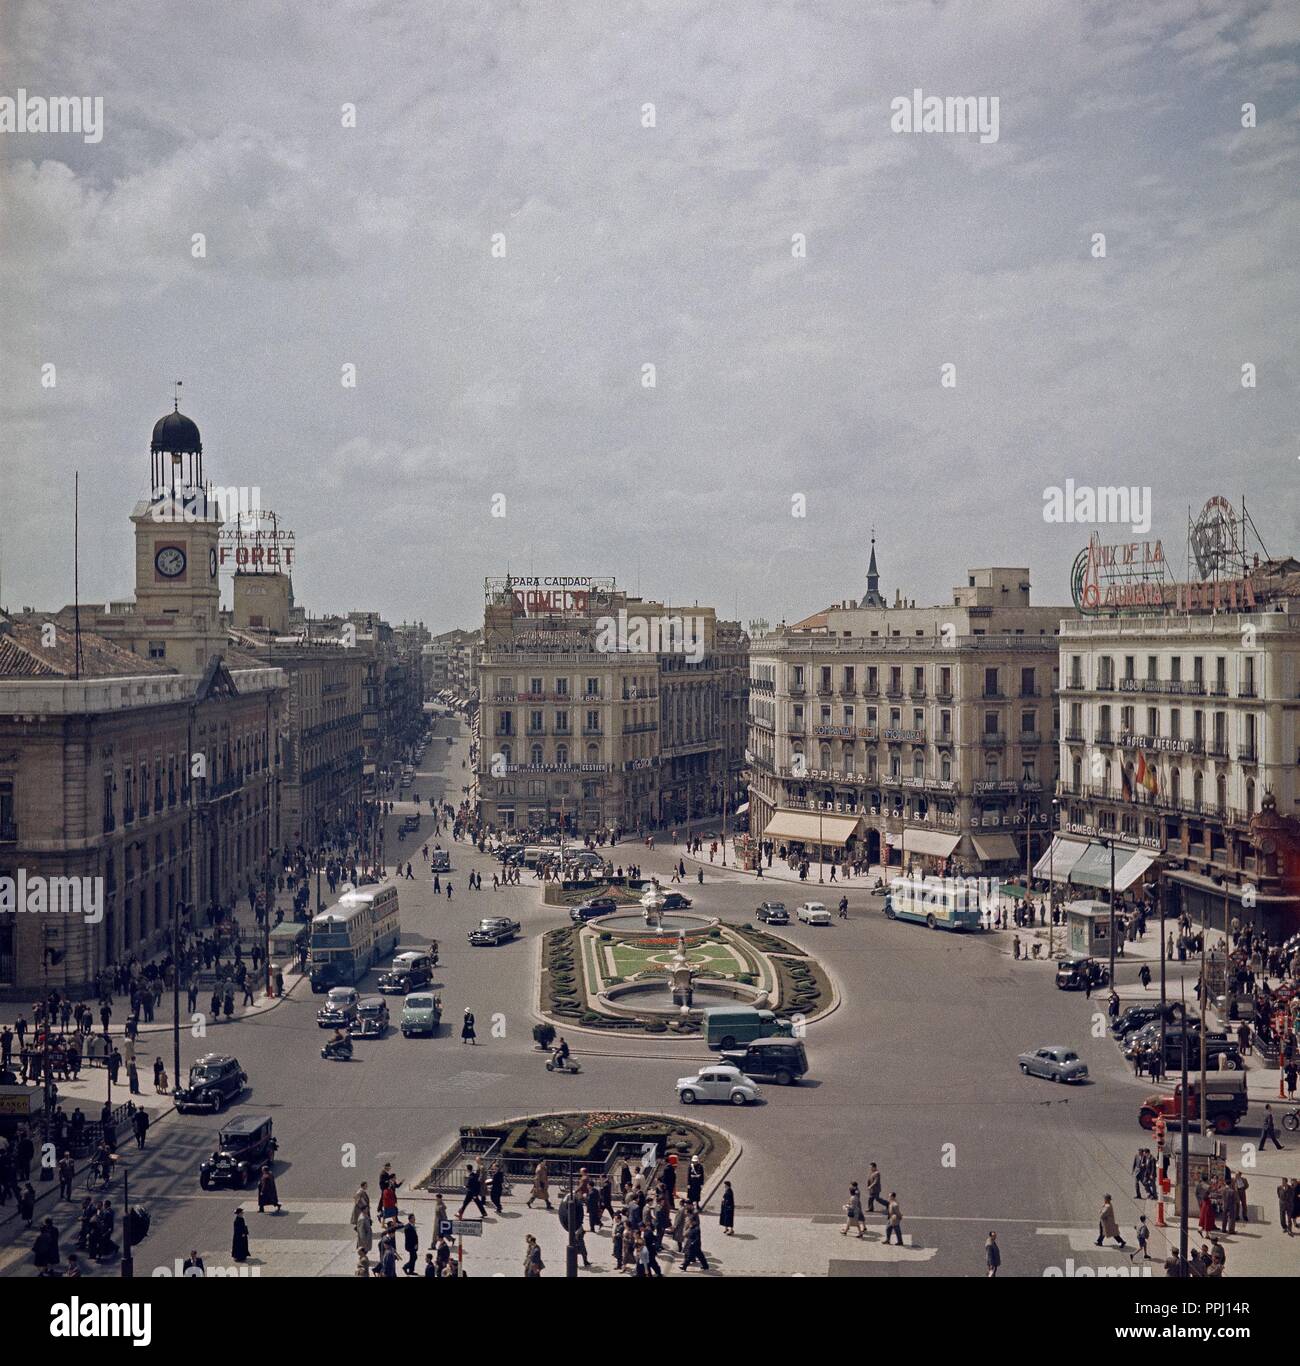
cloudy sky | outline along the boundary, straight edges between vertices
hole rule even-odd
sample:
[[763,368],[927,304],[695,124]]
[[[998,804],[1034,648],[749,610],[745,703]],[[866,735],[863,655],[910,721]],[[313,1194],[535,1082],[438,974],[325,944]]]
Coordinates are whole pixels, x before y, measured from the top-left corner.
[[[450,3],[9,0],[0,19],[0,94],[103,96],[104,137],[0,132],[0,602],[54,607],[72,599],[72,475],[81,472],[83,597],[125,596],[133,573],[129,507],[147,490],[149,431],[183,377],[184,408],[202,427],[207,476],[223,485],[255,485],[298,537],[297,599],[314,611],[365,608],[443,628],[481,620],[482,577],[499,573],[610,574],[649,595],[779,621],[861,591],[873,525],[886,593],[943,601],[970,565],[1030,564],[1038,600],[1066,601],[1069,566],[1090,529],[1043,522],[1044,488],[1064,483],[1150,486],[1154,528],[1182,564],[1188,505],[1245,494],[1269,550],[1299,554],[1296,319],[1300,314],[1300,8],[1290,0],[1027,0],[678,3],[674,0],[468,0]],[[917,89],[940,96],[998,96],[1000,137],[890,131],[891,100]]]

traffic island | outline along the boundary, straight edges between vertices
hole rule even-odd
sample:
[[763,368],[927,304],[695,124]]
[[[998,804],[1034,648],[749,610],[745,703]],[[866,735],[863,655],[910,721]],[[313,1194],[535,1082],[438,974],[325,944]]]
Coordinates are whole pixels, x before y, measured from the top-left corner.
[[801,1017],[801,1023],[830,1007],[834,995],[825,973],[811,956],[775,936],[745,926],[737,928],[697,914],[676,913],[653,926],[644,926],[637,916],[619,913],[588,924],[553,930],[542,939],[539,1011],[556,1025],[646,1035],[697,1037],[707,1008],[742,1005],[771,1010],[781,1018]]
[[547,1163],[552,1181],[557,1185],[583,1168],[593,1175],[611,1174],[616,1182],[623,1161],[635,1177],[651,1147],[656,1162],[675,1156],[682,1176],[691,1157],[699,1157],[707,1177],[724,1168],[731,1158],[733,1143],[723,1131],[670,1116],[649,1113],[596,1111],[527,1115],[483,1126],[463,1126],[455,1142],[416,1184],[416,1189],[434,1192],[461,1191],[467,1165],[474,1163],[486,1174],[499,1162],[509,1182],[531,1179],[538,1161]]

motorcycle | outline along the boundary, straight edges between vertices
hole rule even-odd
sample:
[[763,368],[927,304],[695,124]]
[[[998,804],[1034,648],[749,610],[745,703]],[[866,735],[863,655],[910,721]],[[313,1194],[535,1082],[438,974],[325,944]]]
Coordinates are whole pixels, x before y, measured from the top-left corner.
[[1293,1108],[1283,1117],[1282,1122],[1284,1128],[1289,1132],[1295,1132],[1300,1129],[1300,1108]]
[[572,1056],[564,1057],[557,1054],[547,1060],[545,1065],[548,1072],[553,1072],[557,1071],[574,1074],[580,1073],[581,1069],[580,1064]]
[[331,1060],[350,1061],[353,1055],[353,1047],[350,1039],[339,1042],[331,1040],[325,1043],[321,1049],[320,1054],[323,1059]]

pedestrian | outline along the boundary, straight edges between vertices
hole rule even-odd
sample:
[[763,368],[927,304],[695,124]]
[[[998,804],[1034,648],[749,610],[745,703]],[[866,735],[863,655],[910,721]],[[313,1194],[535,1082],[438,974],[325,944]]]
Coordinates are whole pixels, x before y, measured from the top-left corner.
[[[43,1271],[58,1266],[60,1259],[57,1230],[51,1217],[46,1216],[33,1244],[33,1261]],[[30,1219],[27,1224],[30,1228]]]
[[232,1235],[232,1257],[234,1261],[242,1263],[249,1260],[250,1254],[248,1228],[244,1218],[242,1208],[237,1208],[234,1215]]
[[850,1185],[848,1199],[844,1206],[845,1222],[842,1232],[842,1236],[847,1235],[851,1227],[856,1228],[858,1239],[865,1238],[865,1221],[860,1190],[857,1182],[853,1181]]
[[879,1171],[875,1162],[870,1162],[866,1188],[867,1204],[867,1213],[874,1213],[874,1206],[878,1202],[882,1205],[882,1211],[887,1213],[888,1209],[887,1203],[881,1198],[882,1182],[882,1175]]
[[525,1278],[539,1278],[544,1268],[540,1248],[534,1235],[528,1234],[526,1238],[526,1243],[523,1267]]
[[499,1162],[495,1163],[490,1174],[489,1185],[489,1200],[498,1216],[503,1213],[501,1201],[504,1189],[504,1173]]
[[476,1039],[474,1014],[466,1007],[463,1016],[461,1035],[462,1043],[476,1044]]
[[1151,981],[1151,973],[1148,965],[1143,963],[1139,972],[1139,978],[1142,984],[1144,991],[1148,989]]
[[486,1217],[486,1210],[482,1197],[482,1178],[480,1173],[473,1164],[467,1164],[464,1186],[464,1198],[457,1214],[457,1219],[463,1219],[467,1207],[471,1204],[477,1205],[481,1219]]
[[354,1224],[356,1240],[355,1246],[358,1253],[367,1259],[373,1244],[373,1235],[371,1219],[368,1211],[362,1211],[356,1219]]
[[526,1204],[527,1208],[531,1209],[535,1200],[540,1199],[544,1201],[547,1211],[553,1208],[549,1195],[549,1178],[547,1164],[543,1159],[537,1163],[534,1172],[532,1188]]
[[990,1231],[985,1246],[987,1274],[988,1278],[996,1278],[1001,1262],[1001,1256],[995,1231]]
[[353,1227],[357,1226],[359,1219],[363,1213],[369,1220],[371,1206],[370,1197],[367,1186],[367,1182],[362,1181],[354,1196],[354,1201],[350,1221]]
[[267,1206],[274,1205],[277,1213],[281,1210],[275,1178],[270,1163],[262,1165],[259,1179],[257,1196],[259,1213],[264,1212]]
[[901,1206],[895,1192],[891,1192],[887,1208],[885,1243],[889,1243],[892,1235],[897,1239],[897,1243],[900,1248],[903,1244],[901,1228],[902,1222]]
[[1279,1151],[1283,1148],[1276,1136],[1275,1121],[1271,1106],[1271,1104],[1265,1104],[1264,1117],[1259,1139],[1259,1146],[1262,1153],[1270,1139]]
[[1106,1193],[1099,1217],[1099,1235],[1095,1242],[1096,1246],[1101,1247],[1105,1238],[1114,1238],[1121,1249],[1127,1246],[1120,1233],[1117,1219],[1114,1210],[1111,1196]]
[[408,1214],[406,1225],[403,1228],[404,1248],[407,1254],[407,1262],[403,1269],[405,1275],[411,1276],[415,1275],[419,1248],[419,1238],[414,1212]]
[[1130,1255],[1130,1261],[1134,1260],[1140,1251],[1143,1260],[1152,1260],[1147,1249],[1150,1234],[1145,1215],[1141,1215],[1138,1220],[1136,1231],[1137,1248]]
[[59,1196],[60,1200],[71,1200],[73,1196],[72,1188],[75,1177],[75,1162],[70,1153],[65,1150],[58,1164]]
[[1294,1193],[1291,1181],[1284,1176],[1276,1189],[1278,1201],[1280,1227],[1289,1236],[1294,1236],[1293,1227]]
[[150,1122],[147,1112],[142,1108],[135,1111],[132,1117],[132,1122],[138,1149],[144,1149],[145,1141]]
[[724,1181],[724,1188],[720,1203],[719,1222],[726,1236],[734,1236],[735,1214],[735,1198],[730,1181]]
[[685,1271],[698,1261],[702,1271],[708,1272],[709,1266],[702,1247],[701,1229],[698,1214],[692,1211],[687,1217],[684,1242],[684,1256],[679,1270]]

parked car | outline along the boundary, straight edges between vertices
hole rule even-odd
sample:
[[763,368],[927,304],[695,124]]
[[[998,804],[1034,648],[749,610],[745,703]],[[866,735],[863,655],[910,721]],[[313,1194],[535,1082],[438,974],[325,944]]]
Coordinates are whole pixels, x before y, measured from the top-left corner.
[[723,1050],[722,1057],[747,1076],[772,1077],[779,1086],[789,1085],[798,1080],[808,1072],[809,1068],[805,1047],[802,1040],[778,1037],[753,1039],[746,1048]]
[[1107,985],[1109,981],[1109,969],[1090,957],[1072,957],[1059,960],[1055,980],[1058,990],[1083,990],[1090,986],[1094,989]]
[[230,1055],[210,1054],[199,1058],[191,1065],[187,1084],[177,1089],[174,1096],[175,1107],[178,1112],[203,1111],[220,1112],[226,1104],[236,1100],[242,1095],[248,1080],[237,1059]]
[[205,1190],[221,1185],[243,1188],[255,1182],[263,1165],[274,1161],[278,1144],[273,1135],[273,1122],[271,1116],[251,1115],[233,1119],[220,1129],[215,1150],[200,1165],[200,1185]]
[[692,905],[691,899],[679,892],[664,893],[662,910],[667,911],[689,909]]
[[801,922],[813,926],[829,926],[833,923],[831,915],[824,903],[809,901],[798,906],[796,912],[797,919]]
[[760,922],[776,925],[787,925],[789,921],[789,916],[785,903],[777,901],[765,901],[758,906],[756,913],[756,919]]
[[324,1006],[317,1013],[318,1025],[323,1028],[338,1028],[352,1025],[356,1019],[360,993],[353,987],[334,987],[328,992]]
[[440,998],[432,993],[422,992],[407,995],[400,1020],[400,1026],[403,1036],[408,1038],[417,1035],[434,1035],[440,1022],[442,1005]]
[[738,1105],[742,1105],[756,1101],[760,1093],[760,1087],[733,1065],[720,1065],[707,1066],[695,1075],[679,1078],[675,1084],[679,1097],[683,1104],[691,1104],[697,1101],[723,1101]]
[[520,933],[520,922],[504,917],[486,917],[481,919],[477,927],[468,934],[469,943],[473,946],[494,946],[512,939]]
[[[1205,1094],[1207,1127],[1221,1134],[1233,1132],[1238,1122],[1246,1116],[1248,1109],[1248,1098],[1245,1075],[1207,1077]],[[1197,1130],[1200,1125],[1200,1091],[1198,1079],[1190,1080],[1185,1105],[1180,1082],[1170,1093],[1158,1093],[1147,1097],[1140,1106],[1138,1120],[1143,1129],[1153,1129],[1158,1117],[1163,1117],[1169,1127],[1178,1127],[1185,1119]]]
[[389,970],[380,975],[377,988],[383,993],[404,995],[429,984],[432,978],[432,972],[438,961],[438,948],[435,940],[427,950],[404,950],[395,955]]
[[570,915],[573,923],[582,923],[587,920],[606,915],[618,909],[618,903],[613,897],[601,896],[588,899],[571,908]]
[[703,1015],[703,1032],[707,1046],[712,1049],[732,1049],[760,1038],[789,1037],[793,1033],[789,1021],[778,1019],[772,1011],[748,1006],[729,1006],[704,1009]]
[[1158,1020],[1160,1015],[1160,1006],[1156,1004],[1138,1004],[1126,1008],[1110,1026],[1111,1035],[1119,1040],[1154,1020]]
[[387,1004],[382,995],[368,995],[360,999],[355,1023],[351,1027],[352,1035],[358,1037],[375,1037],[382,1038],[387,1032],[390,1021]]
[[[1161,1021],[1157,1018],[1150,1021],[1125,1036],[1121,1046],[1125,1058],[1131,1060],[1140,1052],[1158,1048],[1161,1036]],[[1167,1048],[1172,1046],[1176,1057],[1181,1058],[1180,1040],[1184,1029],[1181,1022],[1170,1022],[1165,1025],[1165,1039]],[[1189,1053],[1194,1055],[1199,1066],[1200,1030],[1200,1020],[1188,1020],[1186,1028],[1189,1041]],[[1207,1036],[1207,1053],[1214,1042],[1226,1042],[1226,1033],[1211,1031]]]
[[1031,1050],[1019,1055],[1018,1062],[1021,1071],[1026,1075],[1044,1077],[1054,1082],[1082,1083],[1088,1079],[1088,1067],[1069,1046],[1054,1045]]

